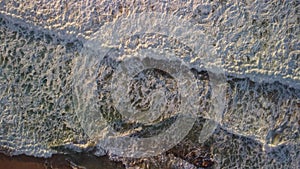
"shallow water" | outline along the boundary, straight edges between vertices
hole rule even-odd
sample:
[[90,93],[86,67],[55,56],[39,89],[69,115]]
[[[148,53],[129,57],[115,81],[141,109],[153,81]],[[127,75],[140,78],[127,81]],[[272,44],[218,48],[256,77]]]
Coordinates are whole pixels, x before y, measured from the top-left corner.
[[[172,149],[155,157],[146,157],[133,160],[110,155],[112,160],[121,161],[128,167],[137,165],[143,168],[168,167],[172,166],[190,168],[212,164],[213,168],[245,168],[249,167],[260,168],[297,168],[299,164],[300,79],[299,54],[299,1],[275,2],[254,1],[250,3],[237,1],[187,2],[168,3],[164,2],[138,2],[134,3],[122,2],[89,1],[78,3],[71,1],[65,3],[60,1],[10,2],[2,1],[0,7],[0,138],[1,150],[9,154],[24,154],[42,157],[48,157],[55,153],[74,151],[82,152],[96,150],[95,154],[102,155],[106,153],[93,142],[97,138],[105,136],[109,126],[124,135],[133,137],[152,137],[166,130],[174,121],[180,103],[184,103],[184,96],[179,90],[186,94],[188,102],[199,100],[197,119],[189,134]],[[141,13],[146,12],[160,12],[181,18],[185,21],[190,21],[192,28],[185,27],[193,32],[192,36],[162,36],[156,31],[152,34],[128,37],[123,39],[125,45],[111,46],[123,52],[105,53],[110,60],[100,63],[104,56],[96,55],[88,57],[90,53],[83,53],[87,49],[91,49],[90,44],[103,44],[100,36],[107,37],[111,32],[104,28],[118,24],[118,18],[129,18],[132,11]],[[121,76],[115,78],[113,74],[121,75],[126,68],[133,68],[133,72],[129,73],[133,78],[127,82],[132,87],[129,98],[136,108],[144,111],[161,109],[165,110],[157,121],[151,118],[156,114],[134,114],[134,118],[138,116],[139,122],[132,121],[131,113],[118,113],[126,104],[117,105],[109,99],[111,92],[116,91],[112,96],[112,101],[120,97],[120,101],[126,100],[126,95],[122,95],[126,88],[119,88],[122,84]],[[171,64],[163,69],[170,75],[157,71],[142,72],[140,68],[128,65],[134,62],[128,56],[140,49],[163,48],[164,55],[159,62],[149,62],[156,66],[161,62],[166,65]],[[225,78],[224,97],[213,92],[216,69],[220,69]],[[198,91],[181,88],[183,77],[189,78],[191,83],[197,83]],[[94,88],[96,93],[82,97],[80,90]],[[97,114],[99,107],[103,109],[107,123],[98,122],[102,114]],[[224,100],[219,101],[220,108],[211,108],[217,95]],[[186,64],[179,70],[176,60],[171,62],[172,58],[177,58]],[[128,24],[118,28],[117,33],[126,32]],[[97,109],[96,114],[86,111],[86,107]],[[175,74],[187,68],[192,70],[185,74]],[[176,27],[172,19],[166,27]],[[118,69],[119,62],[124,62],[125,68]],[[208,132],[207,137],[200,133],[203,128]],[[149,27],[162,21],[153,21]],[[204,124],[214,124],[210,129]],[[220,114],[211,114],[212,109]],[[164,101],[169,104],[164,105],[158,104]],[[116,85],[111,85],[110,77]],[[213,69],[206,69],[209,64]],[[208,52],[207,56],[200,52]],[[172,65],[176,71],[172,73]],[[156,105],[155,109],[148,105]],[[129,117],[122,122],[124,116]],[[215,123],[205,123],[211,120]],[[144,55],[153,55],[146,52]],[[198,97],[194,98],[195,92]]]

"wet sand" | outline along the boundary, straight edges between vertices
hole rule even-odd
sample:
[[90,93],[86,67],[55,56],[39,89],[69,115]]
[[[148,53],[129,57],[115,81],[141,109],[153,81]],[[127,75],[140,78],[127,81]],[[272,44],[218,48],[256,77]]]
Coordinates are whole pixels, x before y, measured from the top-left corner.
[[0,153],[0,169],[55,169],[70,169],[74,168],[79,169],[83,168],[90,169],[90,168],[95,169],[120,169],[125,167],[120,163],[114,162],[108,159],[108,157],[98,157],[87,154],[83,154],[61,155],[54,155],[50,158],[38,158],[24,155],[12,156],[8,156],[4,154]]
[[51,168],[68,169],[72,169],[69,162],[61,155],[56,155],[50,158],[37,158],[24,155],[12,156],[7,156],[3,154],[0,154],[0,169],[40,169]]

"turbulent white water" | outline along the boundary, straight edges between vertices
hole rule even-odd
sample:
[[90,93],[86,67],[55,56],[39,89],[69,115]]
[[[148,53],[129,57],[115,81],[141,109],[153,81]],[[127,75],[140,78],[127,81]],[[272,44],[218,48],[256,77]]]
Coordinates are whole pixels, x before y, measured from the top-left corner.
[[[116,124],[113,120],[105,124],[98,121],[103,115],[97,116],[98,105],[96,97],[105,98],[110,90],[116,91],[112,95],[114,101],[120,96],[121,100],[135,99],[139,109],[147,109],[147,104],[154,105],[160,102],[165,91],[176,83],[170,79],[177,79],[177,89],[187,90],[185,94],[195,94],[192,89],[181,87],[185,76],[198,85],[200,104],[198,115],[212,120],[205,131],[209,133],[219,127],[212,136],[203,134],[197,137],[203,142],[210,138],[214,140],[212,145],[219,168],[244,167],[249,166],[271,168],[297,167],[299,159],[300,84],[299,31],[299,1],[272,2],[254,1],[250,3],[241,1],[193,2],[146,2],[140,1],[133,3],[126,2],[102,1],[69,2],[58,1],[0,1],[0,149],[11,154],[25,154],[37,156],[49,156],[57,151],[54,147],[68,143],[86,143],[88,139],[98,138],[97,133],[108,130],[107,125]],[[167,52],[156,54],[165,56],[171,53],[189,68],[195,68],[198,72],[209,70],[208,74],[210,83],[205,79],[205,73],[189,73],[176,75],[170,72],[171,67],[165,67],[165,72],[170,73],[171,77],[148,73],[140,73],[145,67],[135,69],[127,83],[135,85],[136,89],[144,85],[150,87],[147,83],[131,80],[137,75],[144,76],[145,80],[162,78],[159,84],[168,84],[145,96],[153,96],[151,100],[140,100],[145,93],[135,92],[128,98],[120,93],[127,88],[120,88],[122,81],[116,76],[113,85],[99,82],[99,75],[109,74],[114,68],[121,77],[125,68],[118,68],[110,59],[105,63],[108,67],[101,67],[100,63],[106,53],[118,59],[120,50],[123,57],[118,61],[124,61],[123,66],[131,68],[132,61],[126,52],[136,53],[135,44],[138,48],[161,47]],[[130,29],[130,23],[120,19],[134,20],[134,13],[161,12],[161,19],[168,15],[179,20],[168,19],[164,26],[155,28],[166,21],[147,17],[135,24],[140,24],[140,30]],[[169,92],[164,99],[171,103],[166,106],[159,106],[155,109],[166,109],[160,120],[170,118],[177,109],[178,102],[174,101],[176,93]],[[226,76],[226,86],[221,86],[219,91],[211,92],[215,87],[213,81],[223,76],[214,76],[219,72]],[[142,122],[150,125],[156,119],[151,119],[153,114],[134,115]],[[124,135],[138,132],[142,126],[137,126],[124,131]],[[136,36],[142,30],[155,34]],[[95,114],[90,117],[86,109],[95,109]],[[225,106],[208,108],[215,103],[219,105],[224,102]],[[87,89],[97,93],[81,95]],[[174,60],[174,72],[185,69],[178,68]],[[122,123],[124,128],[133,124]],[[114,118],[119,120],[119,114],[114,114]],[[119,43],[111,43],[116,39],[120,39]],[[124,53],[124,45],[130,49]],[[162,63],[167,63],[168,58],[164,58]],[[118,50],[108,52],[111,47]],[[136,57],[147,55],[138,53]],[[98,93],[99,85],[104,85]],[[220,113],[211,115],[211,111]],[[119,104],[126,107],[127,103]],[[125,33],[129,37],[122,37]],[[178,40],[173,43],[172,38]],[[194,102],[194,98],[187,98]],[[178,20],[184,21],[181,25]],[[221,91],[226,91],[225,96]]]

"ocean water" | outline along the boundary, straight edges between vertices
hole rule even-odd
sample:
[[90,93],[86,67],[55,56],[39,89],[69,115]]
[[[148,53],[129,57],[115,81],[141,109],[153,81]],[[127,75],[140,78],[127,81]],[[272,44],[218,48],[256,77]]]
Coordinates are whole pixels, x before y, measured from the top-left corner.
[[[0,150],[10,155],[23,154],[41,157],[48,157],[56,153],[83,152],[91,152],[98,156],[108,154],[113,161],[122,161],[127,168],[135,166],[142,168],[194,168],[198,167],[227,168],[298,168],[300,159],[299,139],[300,115],[300,82],[299,1],[204,1],[137,1],[133,2],[121,1],[44,1],[0,1]],[[183,117],[185,123],[173,134],[160,137],[160,133],[173,132],[172,127],[185,112],[192,112],[187,118]],[[143,151],[134,146],[145,148],[145,144],[161,145],[167,150],[160,152],[161,147]],[[130,138],[156,138],[140,142]],[[113,138],[125,138],[137,144],[128,144],[125,139],[117,140]],[[125,155],[134,156],[139,158],[130,158]]]

